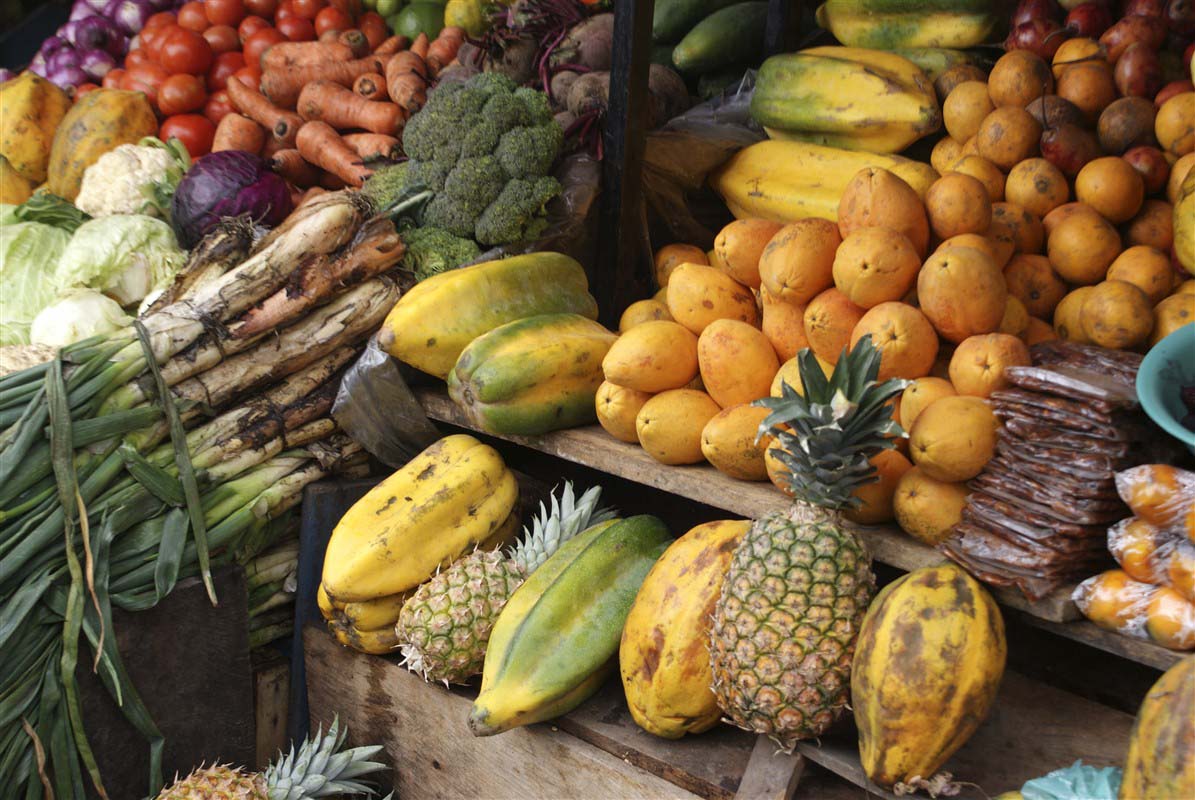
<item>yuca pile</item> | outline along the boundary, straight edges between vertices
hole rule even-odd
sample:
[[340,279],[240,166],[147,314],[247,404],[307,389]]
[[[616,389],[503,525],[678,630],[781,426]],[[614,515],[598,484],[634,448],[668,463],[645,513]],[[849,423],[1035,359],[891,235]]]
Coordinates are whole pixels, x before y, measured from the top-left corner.
[[[215,603],[210,573],[214,564],[250,561],[284,535],[288,524],[279,516],[299,503],[303,487],[330,474],[362,474],[366,456],[328,416],[341,370],[398,299],[399,287],[383,274],[400,262],[405,249],[392,223],[355,192],[333,192],[314,198],[254,245],[251,224],[228,220],[197,247],[166,302],[126,330],[66,347],[50,362],[0,378],[0,649],[0,783],[15,796],[83,797],[87,779],[100,797],[108,797],[84,728],[75,677],[82,633],[91,651],[91,664],[128,719],[151,743],[150,795],[160,790],[163,739],[125,672],[112,630],[112,609],[141,610],[154,606],[184,576],[200,574]],[[259,561],[254,571],[268,571],[274,564]],[[257,583],[274,584],[272,572]]]

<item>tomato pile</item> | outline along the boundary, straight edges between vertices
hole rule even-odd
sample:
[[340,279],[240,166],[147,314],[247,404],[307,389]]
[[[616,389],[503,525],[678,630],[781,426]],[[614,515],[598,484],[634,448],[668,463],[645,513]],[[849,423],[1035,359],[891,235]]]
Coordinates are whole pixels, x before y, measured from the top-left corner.
[[129,51],[122,67],[110,70],[103,80],[103,86],[144,92],[162,120],[159,138],[178,137],[194,159],[210,151],[217,123],[233,109],[225,87],[231,75],[256,88],[261,78],[261,54],[274,43],[309,41],[356,27],[375,48],[387,35],[386,25],[380,14],[362,11],[360,0],[194,0],[183,5],[176,12],[166,11],[151,15]]

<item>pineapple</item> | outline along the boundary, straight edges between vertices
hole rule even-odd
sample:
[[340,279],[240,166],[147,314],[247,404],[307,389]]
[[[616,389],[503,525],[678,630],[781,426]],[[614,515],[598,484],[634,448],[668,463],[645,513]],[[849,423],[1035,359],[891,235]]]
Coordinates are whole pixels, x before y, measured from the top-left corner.
[[550,510],[541,503],[540,513],[522,539],[506,554],[495,551],[477,551],[454,563],[421,586],[403,608],[397,622],[396,631],[408,669],[423,674],[424,679],[462,684],[473,676],[481,673],[490,632],[507,600],[525,579],[565,542],[596,524],[614,518],[613,509],[597,508],[601,495],[601,487],[590,488],[577,502],[571,483],[565,482],[559,499],[552,495]]
[[338,730],[338,720],[334,720],[327,733],[317,732],[314,738],[304,742],[297,755],[292,747],[289,754],[268,766],[264,773],[249,773],[227,765],[197,768],[185,778],[178,779],[158,795],[157,800],[221,800],[225,798],[249,800],[312,800],[319,798],[358,796],[373,797],[376,793],[373,788],[356,779],[385,769],[385,765],[367,760],[381,750],[380,746],[359,747],[340,751],[348,730]]
[[820,736],[840,715],[849,697],[849,675],[856,637],[876,584],[863,543],[840,519],[838,511],[858,505],[853,490],[875,479],[869,457],[895,443],[889,436],[903,433],[892,419],[890,399],[904,388],[905,380],[875,383],[881,356],[867,335],[849,353],[845,350],[828,382],[808,348],[801,353],[799,365],[805,397],[785,383],[782,396],[757,402],[773,411],[760,427],[779,444],[772,451],[787,469],[785,476],[796,501],[792,508],[756,520],[735,553],[714,612],[711,628],[711,662],[716,699],[731,723],[743,729],[768,735],[790,753],[798,740]]

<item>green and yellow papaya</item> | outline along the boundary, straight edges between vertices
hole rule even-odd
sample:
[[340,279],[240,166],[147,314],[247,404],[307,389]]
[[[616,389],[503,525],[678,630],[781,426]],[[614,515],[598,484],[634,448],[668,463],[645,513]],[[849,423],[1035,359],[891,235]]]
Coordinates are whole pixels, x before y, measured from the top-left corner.
[[1131,736],[1120,792],[1121,800],[1163,800],[1195,797],[1195,727],[1191,724],[1195,716],[1195,656],[1188,656],[1170,668],[1150,689],[1140,707]]
[[96,89],[81,96],[63,117],[54,135],[47,171],[48,191],[73,202],[80,190],[83,173],[105,153],[123,144],[135,143],[158,132],[158,123],[152,107],[143,92],[112,89]]
[[530,317],[503,325],[475,339],[461,354],[448,379],[448,393],[474,424],[491,433],[514,435],[537,435],[559,429],[590,423],[596,419],[595,400],[597,389],[603,380],[602,361],[617,336],[591,319],[575,314],[550,314]]
[[938,47],[959,49],[973,47],[987,42],[999,21],[1000,5],[989,0],[921,0],[917,3],[906,0],[827,0],[817,9],[816,20],[821,27],[830,30],[838,41],[847,46],[882,49]]
[[394,357],[436,377],[446,378],[464,349],[476,338],[504,324],[532,316],[556,313],[577,314],[590,319],[597,319],[597,303],[589,293],[586,273],[577,261],[561,253],[539,252],[474,265],[436,275],[419,283],[404,295],[386,318],[379,336],[379,344]]
[[643,580],[671,538],[665,524],[654,516],[642,515],[595,526],[567,542],[528,577],[509,599],[493,628],[487,647],[480,693],[472,707],[468,722],[474,736],[492,735],[568,713],[595,692],[616,664],[615,658],[626,618]]

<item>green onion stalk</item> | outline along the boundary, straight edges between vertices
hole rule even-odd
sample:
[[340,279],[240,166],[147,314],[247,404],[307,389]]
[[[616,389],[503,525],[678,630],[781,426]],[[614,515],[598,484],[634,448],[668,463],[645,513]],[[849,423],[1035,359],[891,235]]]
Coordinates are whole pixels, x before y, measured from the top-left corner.
[[[280,633],[296,557],[293,513],[307,485],[332,475],[367,475],[368,457],[328,417],[341,372],[398,299],[397,285],[375,272],[314,289],[293,303],[291,276],[328,253],[342,261],[366,245],[359,233],[370,211],[354,192],[336,192],[313,199],[250,249],[245,239],[207,248],[211,261],[196,257],[169,301],[123,330],[66,346],[48,363],[0,378],[0,649],[0,794],[21,798],[84,796],[87,784],[101,798],[109,797],[84,728],[75,673],[81,658],[95,672],[130,722],[150,744],[150,795],[162,787],[163,738],[126,672],[113,635],[112,608],[134,611],[152,608],[184,578],[198,575],[216,603],[210,570],[219,564],[247,564],[253,591],[254,641],[268,641]],[[269,333],[235,340],[227,332],[248,316]]]

